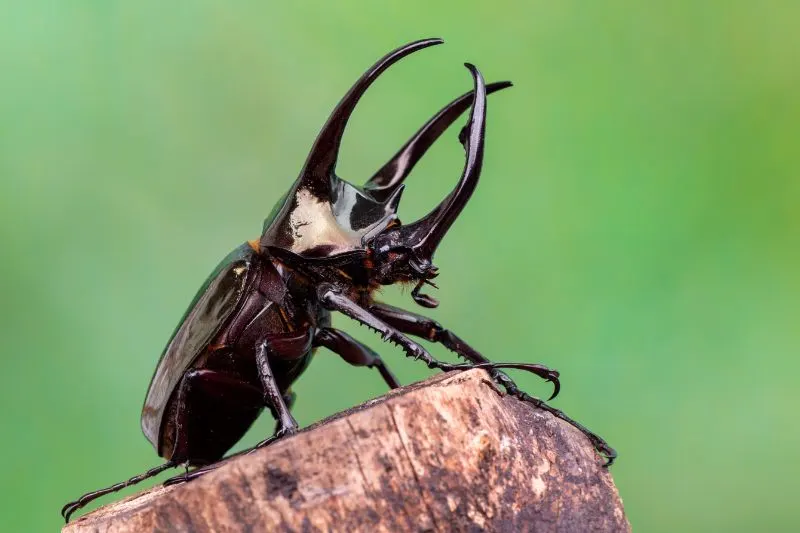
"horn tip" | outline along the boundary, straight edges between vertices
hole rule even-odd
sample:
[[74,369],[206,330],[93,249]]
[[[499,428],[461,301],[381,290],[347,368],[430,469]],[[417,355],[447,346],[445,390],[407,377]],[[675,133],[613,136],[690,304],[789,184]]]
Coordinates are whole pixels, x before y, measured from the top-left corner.
[[488,94],[505,89],[509,88],[514,86],[511,81],[502,81],[498,82],[493,82],[487,85],[486,86],[487,95]]
[[405,49],[412,48],[419,49],[442,44],[445,42],[444,39],[437,37],[430,38],[420,39],[407,44],[401,47]]
[[478,68],[474,64],[467,62],[463,63],[469,70],[476,82],[480,81],[481,84],[483,84],[483,78]]

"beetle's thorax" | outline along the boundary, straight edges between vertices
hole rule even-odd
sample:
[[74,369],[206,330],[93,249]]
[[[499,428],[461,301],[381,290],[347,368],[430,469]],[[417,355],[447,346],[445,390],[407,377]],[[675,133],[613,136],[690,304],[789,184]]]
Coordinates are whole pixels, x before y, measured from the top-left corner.
[[359,246],[361,240],[358,233],[340,225],[334,216],[331,201],[322,200],[312,194],[310,190],[304,188],[298,190],[295,195],[295,201],[296,207],[290,212],[289,223],[292,239],[291,251],[301,255],[318,251],[323,251],[327,254],[351,250]]
[[286,196],[272,219],[267,221],[260,243],[262,247],[279,247],[302,257],[328,257],[365,248],[363,243],[385,228],[396,218],[395,211],[400,192],[387,201],[378,201],[351,184],[334,176],[331,180],[331,188],[325,192],[298,182]]

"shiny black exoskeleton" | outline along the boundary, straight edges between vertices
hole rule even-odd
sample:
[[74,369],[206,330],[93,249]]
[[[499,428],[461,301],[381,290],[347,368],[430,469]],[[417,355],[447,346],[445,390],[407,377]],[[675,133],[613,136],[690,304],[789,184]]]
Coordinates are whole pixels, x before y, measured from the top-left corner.
[[[199,467],[170,481],[179,483],[206,473],[240,439],[266,406],[277,420],[276,432],[258,445],[263,446],[297,431],[298,426],[290,412],[293,396],[289,388],[307,366],[316,347],[326,347],[353,365],[376,368],[391,389],[400,385],[377,353],[331,325],[331,312],[339,312],[378,332],[383,339],[399,345],[408,355],[442,371],[484,368],[511,394],[577,426],[612,463],[617,454],[603,440],[561,412],[519,390],[499,368],[528,370],[555,384],[553,398],[559,391],[558,373],[538,364],[492,363],[451,332],[426,317],[375,301],[372,296],[379,286],[401,282],[413,283],[412,298],[423,307],[435,307],[439,302],[420,291],[438,272],[432,261],[437,247],[475,190],[482,166],[487,94],[511,86],[507,81],[486,86],[479,71],[468,63],[475,89],[452,101],[425,124],[362,188],[351,184],[334,174],[344,128],[359,98],[383,71],[408,54],[442,42],[439,38],[413,42],[386,55],[370,68],[341,100],[320,133],[297,180],[266,220],[261,238],[239,246],[223,260],[200,289],[163,352],[146,397],[141,420],[143,432],[166,463],[120,484],[87,494],[62,508],[65,519],[90,501],[182,464]],[[471,105],[470,118],[459,137],[466,150],[466,163],[455,189],[430,213],[414,223],[401,224],[396,214],[405,178],[437,138]],[[446,364],[435,359],[410,336],[438,342],[468,361],[464,364]]]

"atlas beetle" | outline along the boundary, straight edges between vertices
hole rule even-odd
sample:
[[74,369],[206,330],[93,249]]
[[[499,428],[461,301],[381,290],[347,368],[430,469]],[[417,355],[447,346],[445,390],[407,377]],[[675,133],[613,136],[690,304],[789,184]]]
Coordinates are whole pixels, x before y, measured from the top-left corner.
[[[429,318],[373,300],[373,293],[382,285],[412,283],[411,297],[422,307],[433,308],[439,303],[420,289],[439,273],[431,261],[437,247],[474,192],[482,167],[487,94],[512,86],[508,81],[486,85],[476,67],[467,63],[475,87],[440,110],[362,187],[354,186],[334,174],[344,128],[359,99],[375,79],[390,66],[410,53],[444,42],[435,38],[408,43],[383,57],[362,76],[338,104],[319,134],[297,180],[264,222],[262,237],[239,246],[221,262],[198,292],[164,350],[148,390],[141,418],[142,432],[167,462],[127,481],[85,495],[61,509],[65,519],[92,500],[184,464],[188,471],[166,483],[184,482],[208,472],[244,434],[266,406],[278,421],[274,434],[257,445],[261,447],[296,432],[299,426],[289,411],[294,399],[289,387],[306,368],[316,347],[326,347],[352,365],[376,368],[391,389],[400,385],[377,353],[331,325],[331,312],[337,311],[378,332],[384,340],[399,345],[407,355],[441,371],[483,368],[511,395],[547,411],[579,428],[611,465],[617,454],[605,441],[558,410],[521,391],[499,368],[527,370],[554,384],[553,399],[559,390],[558,372],[537,364],[492,363],[454,334]],[[455,189],[430,213],[414,223],[402,224],[396,214],[405,178],[437,138],[471,105],[471,115],[459,138],[466,151],[466,163]],[[455,365],[438,361],[408,335],[440,343],[469,362]]]

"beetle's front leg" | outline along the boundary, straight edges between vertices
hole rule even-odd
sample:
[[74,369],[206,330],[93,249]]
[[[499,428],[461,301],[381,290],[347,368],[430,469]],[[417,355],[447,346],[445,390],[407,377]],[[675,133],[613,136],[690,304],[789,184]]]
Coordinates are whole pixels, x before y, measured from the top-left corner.
[[420,360],[426,363],[429,368],[435,368],[443,371],[468,369],[465,365],[451,365],[434,359],[423,347],[384,322],[369,311],[360,306],[341,293],[334,285],[325,283],[319,286],[317,291],[319,300],[323,306],[332,311],[338,311],[379,333],[384,340],[395,343],[403,349],[407,356]]
[[[488,364],[492,362],[481,354],[452,332],[444,328],[433,319],[383,303],[374,303],[368,308],[371,312],[391,326],[404,333],[439,343],[449,350],[469,361],[478,364]],[[541,365],[529,365],[529,369],[544,379],[554,383],[554,391],[550,399],[557,395],[560,388],[557,372]],[[497,383],[504,387],[509,395],[516,395],[519,389],[513,380],[503,372],[493,367],[489,372]]]
[[[369,309],[372,313],[396,329],[405,333],[439,343],[464,358],[478,364],[488,363],[490,361],[471,347],[459,337],[432,319],[383,303],[373,303]],[[610,466],[617,456],[617,452],[603,439],[578,422],[572,419],[563,412],[548,405],[542,400],[532,396],[519,389],[513,380],[504,373],[495,368],[490,370],[492,377],[505,388],[508,394],[546,411],[576,427],[586,436],[598,452],[605,456],[607,461],[605,466]],[[542,373],[535,372],[544,378],[554,382],[556,386],[552,398],[558,393],[558,373],[548,379],[545,366]]]
[[381,320],[369,311],[352,301],[343,294],[332,284],[323,284],[318,287],[318,297],[323,306],[330,310],[340,312],[381,334],[382,339],[396,344],[401,347],[408,356],[425,362],[429,368],[443,371],[466,370],[477,368],[483,368],[489,370],[497,368],[513,368],[530,371],[539,374],[543,369],[553,374],[553,378],[557,384],[557,372],[550,371],[541,366],[522,363],[500,363],[488,362],[461,364],[450,364],[439,361],[434,358],[420,345],[407,337],[402,333]]

